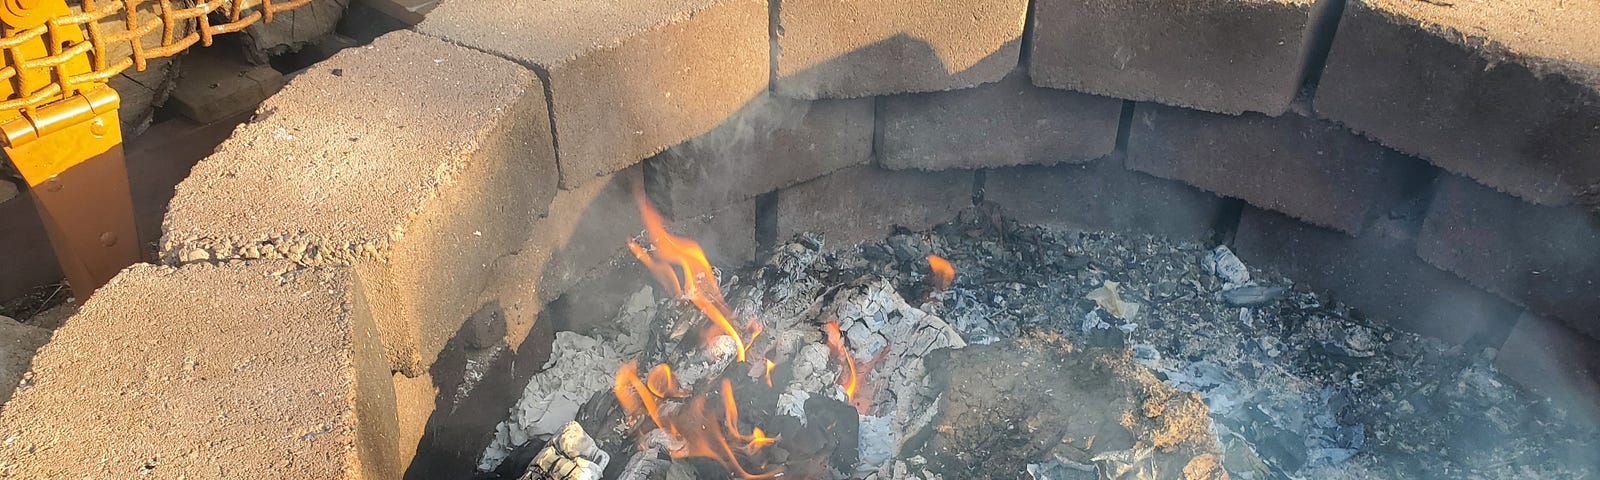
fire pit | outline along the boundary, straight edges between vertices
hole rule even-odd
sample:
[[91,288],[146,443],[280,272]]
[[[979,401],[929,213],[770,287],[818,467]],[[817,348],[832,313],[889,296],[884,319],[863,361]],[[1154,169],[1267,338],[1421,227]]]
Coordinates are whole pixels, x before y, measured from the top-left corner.
[[642,2],[444,1],[413,29],[389,33],[299,73],[178,186],[164,219],[159,263],[126,270],[53,333],[0,413],[0,478],[238,477],[581,480],[738,478],[969,479],[1595,478],[1599,476],[1600,226],[1596,225],[1600,107],[1590,3],[1245,0],[1125,3],[1100,0],[831,1],[666,0]]
[[1485,356],[1395,328],[1243,263],[1231,251],[1157,237],[1039,228],[975,210],[929,231],[897,233],[882,240],[829,249],[825,236],[802,234],[777,247],[760,266],[718,274],[694,240],[668,233],[660,216],[640,193],[638,202],[649,238],[629,245],[658,281],[629,297],[611,322],[588,332],[558,332],[550,362],[534,377],[478,464],[483,479],[810,478],[1031,478],[1035,479],[1208,478],[1398,478],[1448,476],[1583,478],[1593,473],[1594,426],[1541,404],[1496,376]]

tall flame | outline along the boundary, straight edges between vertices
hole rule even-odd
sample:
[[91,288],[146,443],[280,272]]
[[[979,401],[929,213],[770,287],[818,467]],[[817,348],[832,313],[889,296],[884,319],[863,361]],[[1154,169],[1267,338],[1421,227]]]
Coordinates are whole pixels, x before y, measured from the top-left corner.
[[946,290],[951,284],[955,275],[955,270],[949,261],[940,256],[931,254],[926,257],[932,271],[934,286],[939,290]]
[[[666,229],[662,217],[650,203],[640,187],[635,186],[634,194],[654,252],[648,251],[630,238],[627,245],[637,258],[647,266],[671,295],[688,300],[717,325],[723,333],[734,339],[737,347],[737,361],[744,362],[749,344],[742,333],[731,323],[732,311],[721,293],[713,270],[700,245],[691,239],[670,234]],[[760,333],[760,323],[750,322],[742,326],[751,330],[750,342]]]
[[[716,460],[737,477],[747,479],[770,479],[780,475],[780,471],[757,473],[745,468],[737,454],[750,455],[778,440],[756,427],[747,435],[739,430],[737,403],[730,380],[721,379],[721,404],[709,403],[705,394],[695,394],[693,386],[678,385],[668,364],[658,364],[642,379],[636,362],[629,361],[618,371],[614,384],[614,394],[629,417],[648,416],[656,427],[682,442],[682,447],[669,451],[674,458],[701,457]],[[637,242],[628,239],[628,247],[672,296],[689,301],[714,324],[704,330],[707,340],[725,334],[735,341],[738,362],[745,362],[747,350],[761,333],[761,323],[752,321],[736,326],[732,321],[733,314],[718,287],[714,272],[700,245],[689,238],[675,236],[666,231],[665,222],[643,193],[642,187],[636,183],[634,193],[652,248],[648,250]],[[772,363],[768,361],[766,367],[769,387]]]
[[836,321],[828,320],[825,325],[826,342],[832,352],[845,367],[845,376],[839,380],[841,385],[845,391],[847,398],[853,400],[858,386],[858,379],[854,356],[844,347],[840,330]]

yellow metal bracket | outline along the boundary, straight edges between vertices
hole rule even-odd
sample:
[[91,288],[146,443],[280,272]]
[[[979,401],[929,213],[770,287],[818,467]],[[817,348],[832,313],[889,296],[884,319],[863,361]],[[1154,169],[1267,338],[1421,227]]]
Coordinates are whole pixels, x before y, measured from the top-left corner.
[[[64,273],[77,294],[84,297],[141,257],[121,144],[121,134],[117,111],[120,101],[118,94],[103,82],[73,83],[71,77],[91,72],[89,61],[66,49],[85,42],[78,24],[50,21],[73,14],[63,0],[0,0],[0,24],[7,34],[43,27],[47,30],[19,44],[6,46],[8,67],[16,69],[7,81],[0,84],[0,98],[22,97],[42,91],[50,97],[39,105],[0,111],[0,135],[7,157],[26,181]],[[49,84],[68,86],[50,91]],[[18,58],[44,60],[18,62]]]

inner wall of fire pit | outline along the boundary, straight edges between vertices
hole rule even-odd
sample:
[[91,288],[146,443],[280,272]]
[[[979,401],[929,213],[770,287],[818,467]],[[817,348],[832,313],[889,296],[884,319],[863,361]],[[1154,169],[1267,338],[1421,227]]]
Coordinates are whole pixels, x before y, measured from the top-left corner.
[[[518,478],[566,422],[576,417],[610,457],[604,478],[618,478],[638,453],[640,438],[617,430],[616,373],[631,358],[665,361],[661,338],[711,328],[689,303],[675,300],[622,244],[644,229],[632,191],[639,184],[672,231],[701,243],[743,321],[791,321],[768,332],[822,352],[826,316],[854,308],[835,297],[851,290],[878,291],[906,317],[933,316],[949,338],[916,353],[918,376],[941,390],[923,401],[900,406],[934,415],[914,428],[864,414],[845,432],[804,428],[796,419],[852,416],[849,399],[818,407],[823,391],[783,390],[798,368],[821,375],[843,375],[841,364],[807,364],[801,347],[781,356],[775,390],[761,390],[757,368],[736,374],[742,419],[806,446],[775,457],[740,453],[744,468],[815,478],[845,473],[872,478],[1132,478],[1137,475],[1246,478],[1593,474],[1596,399],[1588,373],[1553,366],[1592,358],[1592,290],[1597,232],[1580,208],[1536,206],[1396,151],[1316,115],[1212,112],[1057,89],[1023,66],[959,90],[803,101],[761,92],[714,128],[626,169],[557,193],[547,220],[558,232],[534,241],[550,253],[502,258],[486,301],[429,371],[439,395],[409,474]],[[784,311],[772,288],[807,281],[829,283],[809,310]],[[960,268],[953,288],[933,290],[925,256],[947,256]],[[1544,269],[1537,279],[1523,284],[1477,265],[1486,254],[1514,269]],[[726,476],[729,464],[680,460],[674,475]],[[895,458],[869,447],[867,429],[896,430]],[[886,331],[845,332],[847,346],[868,351]],[[1549,429],[1532,434],[1517,426],[1530,421]]]
[[[1550,366],[1594,351],[1558,319],[1571,307],[1475,286],[1474,270],[1457,269],[1465,232],[1494,239],[1562,234],[1567,246],[1523,245],[1522,266],[1586,257],[1569,247],[1595,240],[1582,210],[1530,205],[1377,144],[1333,123],[1303,116],[1224,115],[1038,87],[1020,70],[966,90],[807,102],[762,94],[709,132],[580,189],[559,192],[554,205],[573,211],[549,261],[501,268],[497,298],[474,315],[432,373],[449,376],[411,472],[517,479],[567,421],[576,417],[612,461],[604,478],[635,478],[640,439],[621,429],[613,381],[624,363],[638,357],[668,363],[662,338],[715,329],[689,302],[675,301],[641,261],[619,247],[631,237],[650,247],[632,190],[638,184],[672,231],[702,244],[741,322],[766,322],[766,334],[804,344],[777,358],[776,387],[762,389],[761,368],[739,365],[733,386],[742,420],[737,430],[781,431],[778,456],[739,453],[748,474],[783,470],[804,479],[843,474],[881,478],[1076,478],[1186,475],[1190,478],[1411,477],[1446,474],[1582,476],[1594,471],[1595,394],[1590,379]],[[919,380],[938,386],[924,401],[901,406],[931,416],[912,427],[865,413],[842,431],[806,429],[797,419],[851,416],[849,397],[825,406],[828,383],[786,392],[796,369],[843,378],[842,363],[806,363],[805,351],[826,352],[825,320],[842,321],[846,347],[868,352],[894,333],[848,329],[863,305],[887,305],[892,318],[937,318],[916,328],[949,333],[916,355]],[[714,478],[732,467],[706,458],[672,461],[659,452],[662,469]],[[926,256],[949,257],[959,270],[953,287],[934,289]],[[787,304],[789,289],[823,283],[807,309]],[[893,459],[867,443],[894,430]],[[1515,221],[1521,232],[1482,224],[1484,214]],[[505,330],[527,339],[515,350],[495,341]],[[1581,304],[1593,294],[1560,284]],[[883,295],[851,305],[851,291]],[[1557,267],[1557,283],[1582,276]],[[1517,426],[1531,423],[1549,427],[1533,433]],[[884,361],[865,352],[858,365]],[[687,346],[674,355],[708,354]],[[1560,349],[1539,345],[1562,337]]]

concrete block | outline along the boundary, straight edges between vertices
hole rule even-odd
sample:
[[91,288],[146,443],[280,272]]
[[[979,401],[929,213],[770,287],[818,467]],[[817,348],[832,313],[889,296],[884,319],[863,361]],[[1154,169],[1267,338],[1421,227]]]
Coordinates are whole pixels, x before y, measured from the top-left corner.
[[1461,276],[1471,283],[1526,307],[1535,314],[1563,321],[1576,330],[1600,339],[1600,261],[1600,223],[1578,207],[1545,207],[1529,204],[1460,176],[1446,175],[1441,177],[1431,206],[1418,238],[1418,254],[1431,264]]
[[1519,320],[1498,352],[1494,361],[1495,368],[1513,381],[1535,393],[1552,399],[1554,404],[1591,423],[1600,421],[1600,343],[1571,330],[1560,322],[1525,313]]
[[959,89],[999,80],[1017,65],[1028,2],[1023,0],[907,0],[864,2],[845,2],[834,0],[785,0],[774,3],[776,11],[774,92],[794,98],[847,98],[902,93]]
[[362,4],[388,15],[408,25],[414,25],[423,21],[429,12],[438,6],[441,0],[356,0]]
[[556,168],[541,84],[532,72],[506,61],[409,32],[395,32],[366,47],[347,50],[295,78],[281,93],[263,104],[254,121],[244,125],[178,187],[165,220],[161,250],[165,263],[247,258],[287,258],[298,263],[353,265],[373,293],[379,329],[397,369],[413,376],[432,361],[474,309],[492,263],[525,243],[556,190]]
[[982,168],[1031,164],[1082,163],[1108,155],[1115,149],[1122,104],[1121,100],[1061,90],[1038,88],[1031,84],[1024,69],[1017,69],[997,83],[957,91],[889,96],[880,98],[879,157],[884,168],[936,170],[952,168]]
[[1307,61],[1310,35],[1322,10],[1330,0],[1208,0],[1173,2],[1105,0],[1039,0],[1035,2],[1029,67],[1034,84],[1121,98],[1162,103],[1221,113],[1259,112],[1275,116],[1287,111],[1299,88]]
[[831,249],[888,237],[895,226],[922,231],[941,223],[954,220],[962,208],[971,207],[975,172],[968,170],[954,170],[937,172],[891,171],[867,165],[840,170],[826,176],[782,190],[778,194],[777,211],[777,233],[779,241],[784,241],[799,233],[810,232],[823,234]]
[[268,65],[252,65],[239,56],[237,52],[219,49],[199,49],[185,57],[177,84],[171,95],[172,104],[180,114],[202,124],[216,122],[236,114],[253,110],[264,100],[279,91],[286,83],[284,76]]
[[1275,118],[1257,114],[1223,115],[1143,103],[1136,105],[1128,144],[1128,166],[1135,170],[1183,182],[1223,195],[1242,199],[1261,208],[1283,212],[1313,224],[1333,228],[1353,235],[1361,233],[1364,224],[1384,205],[1390,205],[1416,188],[1427,167],[1421,162],[1388,149],[1330,123],[1290,114]]
[[1600,34],[1600,3],[1517,0],[1444,4],[1403,0],[1351,0],[1346,8],[1314,100],[1315,112],[1367,135],[1392,148],[1427,159],[1435,165],[1538,204],[1562,205],[1577,197],[1589,206],[1600,206],[1600,142],[1600,50],[1592,47]]
[[762,94],[712,131],[671,148],[646,162],[647,190],[663,211],[678,217],[694,217],[719,210],[730,204],[815,178],[841,168],[868,163],[872,155],[873,99],[803,101]]
[[537,69],[547,85],[560,162],[562,186],[569,189],[630,166],[668,147],[711,130],[766,88],[770,74],[766,0],[652,0],[626,3],[626,9],[613,2],[590,0],[565,1],[525,0],[490,2],[457,0],[443,2],[416,29],[420,32],[505,57]]
[[1051,166],[1026,166],[988,170],[984,186],[984,200],[998,205],[1006,216],[1028,224],[1060,226],[1084,230],[1146,233],[1165,236],[1179,240],[1209,240],[1212,227],[1223,207],[1223,199],[1187,185],[1127,170],[1118,157],[1111,157],[1089,163]]
[[1241,216],[1233,248],[1250,267],[1273,270],[1366,313],[1369,317],[1401,329],[1438,338],[1450,344],[1500,345],[1523,309],[1424,262],[1414,254],[1418,219],[1383,215],[1358,237],[1297,221],[1278,213],[1246,206]]
[[134,265],[99,290],[34,357],[28,385],[19,389],[0,415],[0,475],[9,478],[239,478],[265,475],[278,478],[399,479],[394,392],[368,300],[358,280],[345,267],[301,268],[282,260],[173,267]]

